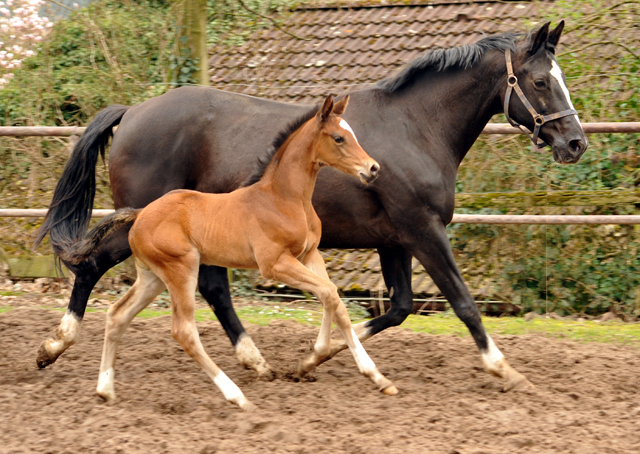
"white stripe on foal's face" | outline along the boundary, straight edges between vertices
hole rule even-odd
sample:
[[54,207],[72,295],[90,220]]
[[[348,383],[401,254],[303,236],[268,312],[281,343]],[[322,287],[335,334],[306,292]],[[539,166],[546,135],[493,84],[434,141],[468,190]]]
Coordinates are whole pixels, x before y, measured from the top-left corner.
[[354,132],[348,123],[343,119],[341,119],[339,125],[344,129],[348,131],[352,134],[355,139],[357,143],[359,143],[357,138]]
[[552,62],[552,68],[549,73],[557,80],[560,86],[571,109],[575,109],[571,101],[569,92],[567,87],[562,76],[562,72],[557,62],[554,59]]

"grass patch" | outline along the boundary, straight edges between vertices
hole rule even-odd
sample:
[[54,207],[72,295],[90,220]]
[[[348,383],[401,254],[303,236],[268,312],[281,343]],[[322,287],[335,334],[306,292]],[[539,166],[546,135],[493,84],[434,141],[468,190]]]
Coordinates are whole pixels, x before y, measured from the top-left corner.
[[[520,335],[536,333],[583,342],[624,343],[640,343],[640,324],[631,324],[615,321],[608,322],[560,320],[541,318],[526,322],[522,317],[503,317],[499,318],[483,317],[483,323],[489,333],[499,335]],[[434,334],[465,336],[469,335],[467,328],[455,315],[445,314],[426,316],[411,315],[401,326],[413,331]]]
[[[505,317],[499,318],[483,317],[483,324],[491,335],[511,335],[540,334],[582,342],[619,343],[640,345],[640,324],[636,323],[632,324],[615,321],[608,322],[560,320],[540,318],[528,322],[520,317]],[[319,326],[322,318],[322,309],[318,303],[298,303],[294,304],[276,303],[266,303],[259,305],[239,305],[235,310],[242,321],[264,326],[275,320],[292,320],[300,323]],[[417,332],[439,335],[469,336],[469,332],[464,324],[451,312],[426,316],[410,315],[401,327]],[[171,310],[167,308],[145,308],[137,317],[147,319],[171,314]],[[208,307],[195,310],[196,322],[218,319]],[[364,321],[361,309],[349,307],[349,314],[353,323]],[[13,309],[9,304],[0,308],[0,314]],[[97,312],[106,310],[88,307],[86,312]],[[48,308],[60,312],[65,312],[67,308],[55,307]]]

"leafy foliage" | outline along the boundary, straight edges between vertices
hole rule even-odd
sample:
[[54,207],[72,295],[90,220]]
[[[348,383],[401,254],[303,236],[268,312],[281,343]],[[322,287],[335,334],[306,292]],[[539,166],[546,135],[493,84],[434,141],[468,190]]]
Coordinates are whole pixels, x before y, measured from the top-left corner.
[[[502,226],[454,225],[449,228],[458,261],[474,292],[484,291],[496,294],[521,306],[523,310],[554,311],[564,314],[576,312],[597,313],[609,310],[640,315],[640,259],[637,254],[640,230],[627,226]],[[583,121],[640,121],[640,56],[636,19],[640,13],[640,2],[612,2],[604,0],[583,1],[577,9],[574,2],[561,0],[554,3],[544,19],[556,21],[560,16],[567,21],[557,58],[566,75],[573,102]],[[599,134],[589,136],[590,146],[579,164],[563,166],[554,164],[548,152],[534,154],[524,137],[514,137],[478,141],[463,163],[457,184],[458,192],[583,190],[633,188],[640,185],[639,154],[640,134]],[[574,208],[539,207],[526,210],[464,210],[468,212],[523,214],[637,214],[636,206],[605,206]]]

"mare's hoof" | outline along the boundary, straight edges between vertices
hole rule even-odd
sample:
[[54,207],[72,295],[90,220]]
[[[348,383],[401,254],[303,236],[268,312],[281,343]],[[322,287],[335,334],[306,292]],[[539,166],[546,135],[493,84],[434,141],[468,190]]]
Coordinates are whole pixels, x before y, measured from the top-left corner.
[[42,369],[53,363],[57,360],[57,357],[52,357],[47,350],[45,346],[46,342],[47,341],[43,341],[40,346],[37,354],[36,361],[38,368]]
[[381,392],[386,395],[390,396],[398,394],[398,390],[392,383],[391,385],[384,387],[386,388],[381,389]]
[[535,389],[535,386],[523,375],[518,373],[517,375],[509,379],[505,385],[504,384],[503,392],[518,391],[529,391]]

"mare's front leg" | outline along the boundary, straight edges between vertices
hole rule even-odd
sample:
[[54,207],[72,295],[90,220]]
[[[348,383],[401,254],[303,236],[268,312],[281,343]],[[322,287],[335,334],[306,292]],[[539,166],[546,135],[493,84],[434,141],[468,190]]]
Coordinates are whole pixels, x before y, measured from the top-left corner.
[[299,374],[303,376],[314,368],[330,353],[330,333],[332,319],[336,323],[352,353],[360,372],[371,379],[378,387],[381,392],[390,395],[396,394],[397,390],[393,383],[381,374],[363,347],[353,329],[345,306],[338,294],[336,286],[330,281],[325,268],[324,261],[317,249],[313,249],[307,255],[303,264],[289,254],[283,254],[276,263],[269,267],[261,266],[260,270],[265,277],[277,280],[289,285],[314,294],[324,306],[323,316],[319,334],[312,354],[300,363]]
[[[361,342],[390,327],[399,325],[410,315],[413,308],[413,295],[411,287],[411,263],[412,257],[403,247],[379,247],[380,262],[384,280],[390,294],[391,304],[390,310],[384,314],[353,326],[355,332]],[[346,342],[342,339],[332,339],[329,355],[320,362],[326,361],[348,347]]]
[[[401,232],[401,238],[407,250],[421,262],[437,286],[447,299],[458,317],[463,321],[469,330],[479,349],[485,370],[505,381],[504,391],[518,388],[522,389],[534,387],[526,377],[511,367],[484,328],[479,310],[462,277],[455,261],[450,243],[446,233],[445,226],[439,216],[432,214],[418,220],[413,219],[411,225]],[[416,225],[420,227],[420,233],[416,232]]]
[[266,361],[263,357],[251,338],[246,332],[233,307],[230,292],[227,273],[227,269],[215,266],[201,265],[199,271],[198,286],[200,292],[213,310],[234,347],[239,361],[244,367],[255,370],[261,379],[272,380],[276,377]]
[[68,267],[75,276],[75,280],[67,310],[56,332],[55,337],[43,341],[38,350],[36,361],[38,367],[43,368],[55,362],[62,353],[77,341],[81,324],[90,295],[93,288],[105,272],[131,255],[128,240],[128,234],[130,226],[117,230],[105,240],[104,244],[94,252],[92,256],[77,265],[68,265]]

